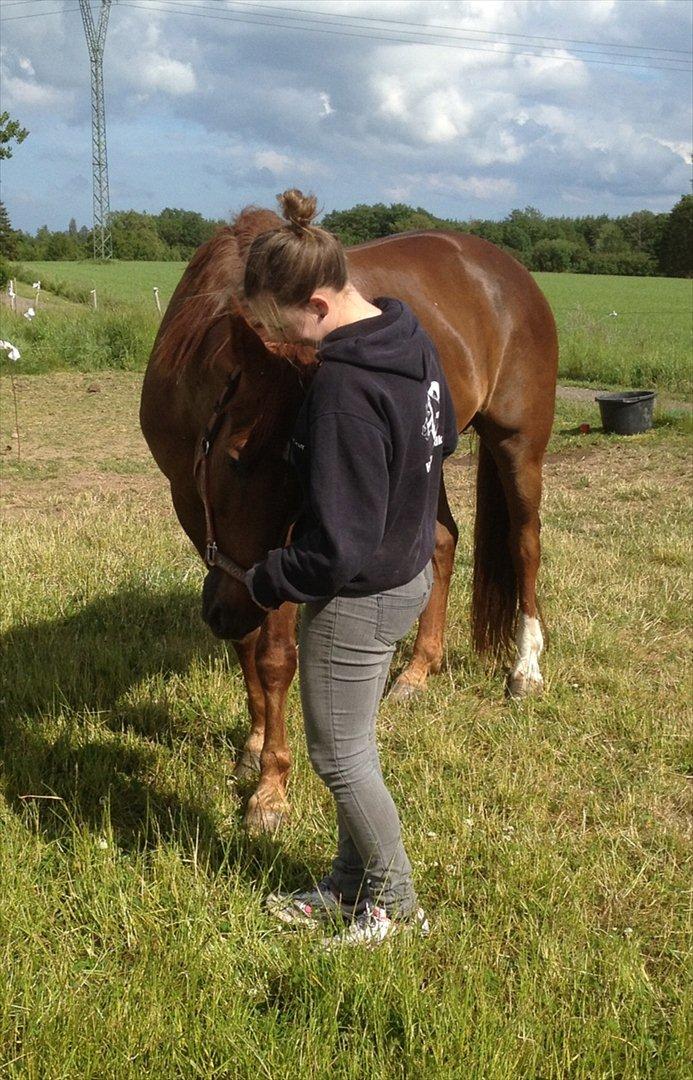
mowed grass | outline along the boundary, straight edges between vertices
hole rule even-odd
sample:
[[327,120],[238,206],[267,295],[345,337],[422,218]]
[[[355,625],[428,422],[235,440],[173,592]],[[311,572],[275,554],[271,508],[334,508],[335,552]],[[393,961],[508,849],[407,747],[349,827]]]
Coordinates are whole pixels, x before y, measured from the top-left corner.
[[[553,308],[560,333],[560,378],[601,387],[655,388],[677,397],[691,397],[691,347],[693,327],[693,283],[682,279],[636,278],[566,274],[534,274]],[[96,367],[106,366],[102,358],[109,355],[108,334],[116,338],[113,366],[144,368],[158,324],[152,289],[158,286],[162,307],[166,306],[183,271],[184,263],[115,262],[111,264],[39,262],[23,268],[22,275],[28,282],[40,278],[45,287],[71,300],[88,302],[90,289],[95,288],[104,313],[89,313],[93,323],[71,321],[72,330],[63,328],[66,315],[46,314],[46,337],[53,351],[20,321],[9,325],[24,343],[30,371],[40,371],[66,367],[88,370],[89,356],[94,355]],[[108,327],[113,319],[120,319],[115,330],[98,329],[100,320]],[[127,340],[127,364],[122,363],[124,336]],[[79,339],[94,347],[79,348],[75,343]]]
[[202,568],[174,518],[166,483],[149,459],[136,427],[137,375],[109,373],[18,379],[22,456],[18,466],[7,409],[1,419],[6,472],[2,629],[3,697],[0,875],[0,1036],[5,1073],[11,1077],[155,1077],[504,1078],[687,1077],[690,1045],[689,919],[688,692],[690,459],[686,440],[674,424],[627,440],[595,436],[575,454],[572,405],[562,406],[546,478],[541,594],[551,635],[544,697],[515,704],[504,699],[502,680],[470,656],[467,630],[473,474],[461,456],[448,467],[448,487],[461,534],[451,598],[445,667],[422,698],[406,706],[385,701],[378,724],[383,766],[399,806],[422,900],[434,922],[428,941],[397,941],[374,952],[324,953],[315,939],[275,926],[262,907],[270,888],[299,885],[326,869],[336,838],[330,798],[312,773],[304,752],[297,686],[290,693],[288,720],[295,761],[291,788],[292,818],[276,837],[250,840],[240,827],[245,789],[233,779],[233,760],[247,730],[244,691],[232,649],[210,637],[199,617]]

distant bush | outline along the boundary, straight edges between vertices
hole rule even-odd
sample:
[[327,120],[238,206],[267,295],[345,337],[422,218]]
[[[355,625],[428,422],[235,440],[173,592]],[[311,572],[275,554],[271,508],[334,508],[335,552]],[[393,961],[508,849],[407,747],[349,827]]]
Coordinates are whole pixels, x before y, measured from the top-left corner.
[[644,253],[623,251],[616,253],[590,253],[585,256],[580,269],[583,273],[607,275],[652,276],[657,275],[657,265],[655,259]]
[[583,259],[583,249],[576,242],[564,239],[542,239],[536,243],[531,253],[531,265],[534,270],[546,272],[562,272],[578,270]]

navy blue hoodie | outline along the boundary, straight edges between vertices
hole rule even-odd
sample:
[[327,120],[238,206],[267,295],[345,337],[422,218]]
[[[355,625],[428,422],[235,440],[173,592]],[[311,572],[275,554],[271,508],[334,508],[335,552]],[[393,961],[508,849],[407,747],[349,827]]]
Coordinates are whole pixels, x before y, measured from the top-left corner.
[[380,298],[373,302],[383,313],[339,328],[324,337],[318,355],[321,361],[296,419],[289,456],[303,490],[304,503],[288,546],[270,551],[266,559],[252,567],[244,578],[253,597],[262,607],[275,608],[285,601],[300,603],[344,595],[361,596],[375,593],[407,583],[420,572],[432,556],[442,460],[457,447],[457,424],[449,389],[432,342],[409,307],[398,299]]

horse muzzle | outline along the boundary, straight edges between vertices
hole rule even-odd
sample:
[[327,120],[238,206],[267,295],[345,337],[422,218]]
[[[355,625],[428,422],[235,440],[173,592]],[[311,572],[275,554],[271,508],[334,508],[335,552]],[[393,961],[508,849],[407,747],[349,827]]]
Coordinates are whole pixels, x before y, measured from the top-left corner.
[[234,582],[221,570],[215,567],[209,570],[204,581],[202,595],[202,618],[216,637],[225,640],[240,641],[258,628],[265,618],[267,613],[254,604],[244,584]]

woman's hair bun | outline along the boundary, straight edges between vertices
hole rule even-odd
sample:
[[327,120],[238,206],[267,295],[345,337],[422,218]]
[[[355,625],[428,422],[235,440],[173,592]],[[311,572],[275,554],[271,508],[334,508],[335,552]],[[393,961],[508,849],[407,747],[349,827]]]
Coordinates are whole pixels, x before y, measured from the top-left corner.
[[317,197],[310,195],[304,195],[299,189],[288,189],[277,196],[284,218],[290,225],[302,229],[309,228],[316,214],[317,208]]

